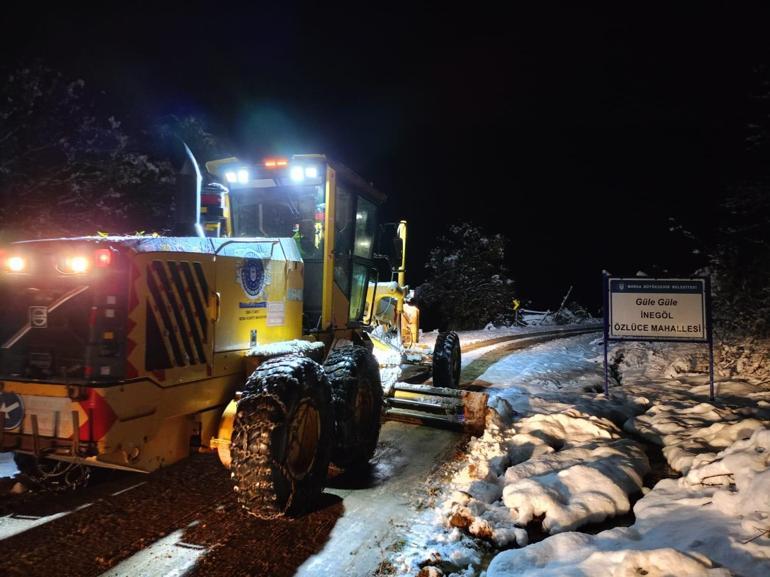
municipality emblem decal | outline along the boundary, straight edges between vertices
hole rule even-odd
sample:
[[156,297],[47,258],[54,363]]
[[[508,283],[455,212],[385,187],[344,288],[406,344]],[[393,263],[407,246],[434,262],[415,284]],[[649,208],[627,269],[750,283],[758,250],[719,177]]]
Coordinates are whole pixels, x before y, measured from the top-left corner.
[[265,282],[265,273],[263,264],[260,259],[246,258],[240,270],[240,283],[245,293],[252,298],[256,298],[262,293]]
[[622,291],[625,289],[625,283],[621,282],[618,286],[619,286],[619,290]]

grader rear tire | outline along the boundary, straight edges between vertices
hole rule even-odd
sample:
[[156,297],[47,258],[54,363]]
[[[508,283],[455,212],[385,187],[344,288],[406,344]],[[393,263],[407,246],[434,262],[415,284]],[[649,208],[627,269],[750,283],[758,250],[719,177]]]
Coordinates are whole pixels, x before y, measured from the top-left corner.
[[352,468],[365,465],[373,456],[378,440],[380,430],[383,396],[378,363],[372,353],[364,347],[353,345],[334,350],[323,365],[331,386],[335,434],[331,460],[339,468]]
[[445,332],[439,334],[435,343],[433,355],[433,384],[437,387],[442,387],[455,389],[459,387],[460,382],[461,364],[461,354],[459,336],[454,332]]
[[238,404],[231,441],[231,473],[239,503],[249,514],[262,519],[270,519],[288,515],[298,515],[307,511],[317,499],[323,489],[329,463],[333,428],[331,416],[329,383],[321,366],[311,359],[303,356],[287,356],[268,360],[255,371],[247,381],[243,396]]

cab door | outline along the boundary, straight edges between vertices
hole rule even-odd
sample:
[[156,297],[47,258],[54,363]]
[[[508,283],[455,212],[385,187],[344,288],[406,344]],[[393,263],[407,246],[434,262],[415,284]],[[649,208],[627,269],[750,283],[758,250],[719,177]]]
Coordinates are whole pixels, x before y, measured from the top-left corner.
[[362,196],[354,193],[345,183],[338,183],[335,204],[335,231],[333,297],[333,325],[338,328],[360,326],[363,317],[366,298],[366,292],[374,265],[373,259],[374,241],[377,225],[377,216],[376,205]]

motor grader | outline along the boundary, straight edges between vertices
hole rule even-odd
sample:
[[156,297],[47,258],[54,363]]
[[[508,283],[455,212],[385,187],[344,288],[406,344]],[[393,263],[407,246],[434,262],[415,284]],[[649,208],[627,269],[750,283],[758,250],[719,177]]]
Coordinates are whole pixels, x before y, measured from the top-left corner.
[[[16,242],[0,253],[0,449],[13,452],[20,469],[31,475],[75,486],[84,466],[150,472],[199,451],[216,450],[231,474],[239,501],[249,513],[264,518],[303,512],[322,490],[330,462],[343,469],[367,464],[376,447],[382,415],[482,427],[485,396],[457,392],[461,351],[455,333],[440,334],[435,352],[418,348],[419,332],[404,300],[405,223],[400,223],[391,255],[392,280],[380,279],[375,245],[380,229],[376,211],[386,198],[354,172],[322,155],[298,155],[249,163],[230,158],[208,162],[203,175],[188,148],[188,165],[179,180],[184,189],[176,199],[178,220],[174,236],[96,236]],[[435,368],[432,386],[403,383],[408,364]],[[389,381],[382,387],[381,368]]]

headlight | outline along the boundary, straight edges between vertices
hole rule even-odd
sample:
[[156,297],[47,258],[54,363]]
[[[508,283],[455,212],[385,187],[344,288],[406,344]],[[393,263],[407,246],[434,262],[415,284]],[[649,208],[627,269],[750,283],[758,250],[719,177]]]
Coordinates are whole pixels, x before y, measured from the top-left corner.
[[238,182],[242,184],[244,184],[248,183],[249,179],[249,174],[248,170],[244,169],[240,169],[237,174]]
[[307,166],[304,171],[305,177],[312,179],[314,179],[318,177],[318,168],[315,166]]
[[10,272],[23,272],[26,268],[27,264],[26,259],[20,256],[11,256],[6,260],[5,264],[5,268]]
[[233,171],[228,171],[225,173],[225,177],[228,183],[235,183],[237,180],[237,174]]
[[305,174],[303,166],[293,166],[290,170],[290,176],[293,182],[300,182],[304,180]]
[[81,255],[77,255],[75,256],[70,256],[65,258],[62,264],[62,272],[76,274],[81,274],[86,272],[90,269],[91,265],[90,259],[88,257]]

